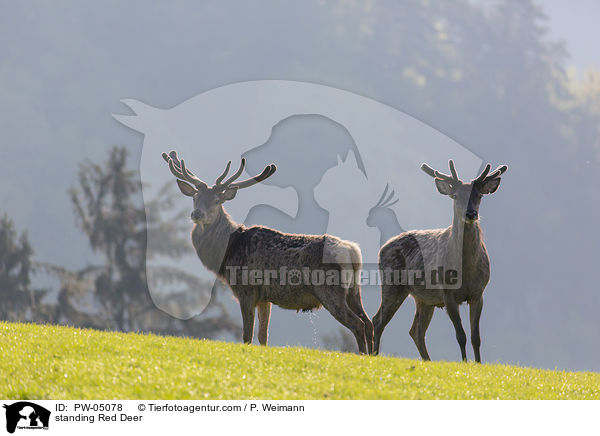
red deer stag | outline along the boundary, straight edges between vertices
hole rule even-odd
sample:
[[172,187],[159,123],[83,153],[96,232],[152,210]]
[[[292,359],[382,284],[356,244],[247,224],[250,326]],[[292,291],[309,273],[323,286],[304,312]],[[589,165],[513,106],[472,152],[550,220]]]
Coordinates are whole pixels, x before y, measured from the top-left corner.
[[[489,163],[480,175],[469,182],[459,180],[453,161],[449,160],[451,175],[442,174],[423,163],[422,170],[435,179],[437,190],[453,199],[454,205],[453,224],[446,229],[416,230],[405,232],[388,241],[379,251],[379,268],[383,278],[381,307],[373,319],[375,332],[374,352],[379,353],[381,336],[385,327],[409,294],[415,299],[416,311],[410,334],[423,360],[430,360],[425,343],[425,334],[431,320],[435,307],[445,307],[454,326],[462,357],[466,361],[466,336],[459,313],[459,305],[466,301],[470,306],[471,341],[476,362],[480,362],[480,337],[479,324],[483,303],[483,292],[489,280],[490,264],[479,221],[478,209],[483,195],[493,193],[499,188],[500,177],[508,168],[504,165],[491,172]],[[444,283],[440,283],[443,277],[436,276],[435,286],[428,286],[422,279],[429,277],[430,272],[440,271],[440,267],[450,274]],[[393,280],[391,272],[422,271],[422,275],[411,283],[397,274]]]
[[245,181],[235,182],[245,169],[245,159],[241,159],[241,165],[234,175],[225,180],[231,165],[230,161],[212,187],[194,175],[178,157],[175,151],[163,155],[183,194],[193,198],[193,209],[191,216],[194,223],[192,234],[192,243],[202,263],[221,280],[231,288],[240,305],[243,322],[243,342],[250,343],[253,337],[255,309],[258,308],[259,331],[258,336],[260,344],[266,345],[272,303],[286,309],[309,311],[324,306],[336,319],[354,334],[360,353],[371,353],[373,344],[373,325],[363,308],[359,283],[357,279],[362,263],[360,250],[357,244],[328,235],[287,234],[262,226],[247,227],[234,221],[223,207],[223,203],[234,198],[239,190],[256,184],[271,176],[276,170],[275,165],[268,165],[260,174]]

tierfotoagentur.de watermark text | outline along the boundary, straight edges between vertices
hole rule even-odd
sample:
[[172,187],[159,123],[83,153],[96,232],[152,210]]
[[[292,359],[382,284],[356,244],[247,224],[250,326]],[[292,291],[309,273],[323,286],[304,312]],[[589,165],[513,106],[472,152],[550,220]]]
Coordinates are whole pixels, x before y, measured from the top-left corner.
[[277,269],[256,269],[245,266],[226,266],[226,272],[232,285],[248,285],[252,286],[269,285],[292,286],[341,286],[349,287],[355,283],[365,286],[375,286],[386,285],[423,286],[427,288],[439,288],[443,286],[449,286],[453,287],[460,286],[460,274],[458,270],[445,268],[441,266],[435,268],[421,269],[394,269],[388,268],[381,270],[377,268],[365,269],[356,272],[351,268],[329,268],[317,269],[306,267],[299,269],[291,269],[284,266]]

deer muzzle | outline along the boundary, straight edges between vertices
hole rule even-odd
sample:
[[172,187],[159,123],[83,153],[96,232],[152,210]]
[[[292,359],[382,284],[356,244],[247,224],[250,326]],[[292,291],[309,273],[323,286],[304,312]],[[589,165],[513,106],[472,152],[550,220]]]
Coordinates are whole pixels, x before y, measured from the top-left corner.
[[205,215],[202,211],[198,210],[194,210],[193,212],[192,210],[191,217],[192,221],[196,222],[200,222],[204,220],[205,216]]
[[466,219],[470,221],[474,221],[478,219],[478,211],[468,210],[465,214]]

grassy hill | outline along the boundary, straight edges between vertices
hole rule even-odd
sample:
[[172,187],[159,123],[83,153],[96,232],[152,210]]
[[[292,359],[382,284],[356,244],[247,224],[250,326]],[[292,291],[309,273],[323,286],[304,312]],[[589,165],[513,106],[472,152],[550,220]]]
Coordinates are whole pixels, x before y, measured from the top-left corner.
[[300,348],[263,347],[210,341],[139,334],[128,334],[62,327],[0,322],[0,398],[19,399],[339,399],[600,399],[600,374],[542,370],[502,365],[449,362],[427,362],[389,357],[375,357]]

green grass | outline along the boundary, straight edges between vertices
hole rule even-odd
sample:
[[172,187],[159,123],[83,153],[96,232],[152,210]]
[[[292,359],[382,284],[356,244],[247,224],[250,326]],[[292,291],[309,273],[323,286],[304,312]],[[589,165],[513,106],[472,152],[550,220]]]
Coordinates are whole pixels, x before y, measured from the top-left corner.
[[423,362],[409,359],[365,356],[300,348],[261,347],[239,344],[150,335],[117,333],[62,327],[0,322],[0,398],[19,399],[341,399],[600,399],[600,374],[543,370],[495,364],[479,364],[452,362]]

